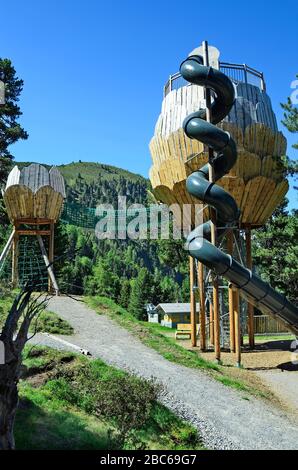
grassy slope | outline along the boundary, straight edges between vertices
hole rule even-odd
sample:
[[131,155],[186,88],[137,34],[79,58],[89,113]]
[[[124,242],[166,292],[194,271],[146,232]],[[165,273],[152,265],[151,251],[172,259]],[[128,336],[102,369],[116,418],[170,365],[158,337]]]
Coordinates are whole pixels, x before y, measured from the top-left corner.
[[[143,392],[151,394],[150,384],[111,367],[99,360],[92,360],[69,353],[60,352],[47,348],[27,348],[24,357],[27,378],[20,382],[20,393],[21,401],[17,416],[15,428],[16,444],[18,449],[108,449],[119,448],[119,440],[116,436],[119,431],[119,423],[105,416],[97,417],[93,407],[93,393],[90,398],[83,387],[79,400],[74,395],[78,384],[84,386],[84,379],[95,381],[99,384],[105,384],[103,391],[95,403],[97,408],[102,409],[113,389],[112,399],[125,402],[124,410],[134,405],[133,398],[135,392],[133,388],[140,382]],[[194,428],[178,419],[168,410],[153,400],[148,418],[141,427],[132,430],[133,439],[127,439],[121,448],[134,449],[140,446],[150,449],[202,449],[200,441]],[[67,380],[70,370],[85,371],[77,382],[75,387],[67,388]],[[121,379],[121,388],[117,389],[115,385]],[[45,379],[45,370],[49,374]],[[30,433],[23,431],[30,428]],[[123,393],[127,393],[124,401]],[[125,392],[121,389],[124,384]],[[110,387],[114,382],[114,388]],[[40,382],[36,381],[39,376]]]
[[110,180],[111,179],[119,179],[121,176],[129,179],[133,181],[146,181],[142,176],[117,167],[91,162],[76,162],[65,165],[61,165],[58,167],[61,172],[67,181],[71,185],[80,173],[83,176],[87,183],[96,180],[99,175],[104,179]]
[[101,297],[89,297],[85,299],[89,306],[95,310],[100,314],[105,313],[118,323],[140,339],[143,343],[157,351],[168,360],[188,367],[202,369],[211,375],[211,376],[225,385],[233,388],[243,393],[243,398],[247,399],[251,395],[266,398],[272,398],[271,394],[263,388],[258,386],[258,383],[248,379],[249,375],[244,371],[230,367],[224,367],[203,359],[197,352],[188,350],[179,345],[175,340],[164,334],[169,330],[159,325],[152,323],[138,321],[126,310],[119,306],[109,299]]
[[[44,310],[37,319],[33,321],[30,330],[37,332],[45,332],[55,334],[59,334],[70,335],[73,333],[73,329],[70,324],[66,321],[62,319],[55,313],[48,310]],[[4,297],[0,298],[0,330],[3,326],[6,318],[13,301],[14,297],[13,293],[6,293]]]
[[[97,179],[99,175],[104,179],[108,180],[121,178],[120,176],[124,177],[136,182],[139,181],[145,181],[145,178],[139,175],[117,167],[109,165],[93,162],[73,162],[68,164],[58,166],[58,170],[59,169],[69,185],[72,186],[75,180],[80,173],[87,183],[94,181]],[[30,164],[30,162],[21,162],[16,164],[21,168]],[[43,165],[49,169],[52,165]]]

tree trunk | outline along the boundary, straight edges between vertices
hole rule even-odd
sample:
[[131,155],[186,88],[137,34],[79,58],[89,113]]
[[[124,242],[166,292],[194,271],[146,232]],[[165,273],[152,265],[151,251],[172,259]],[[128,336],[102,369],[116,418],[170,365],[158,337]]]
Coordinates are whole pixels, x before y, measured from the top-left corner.
[[22,360],[22,353],[25,345],[28,339],[28,333],[31,321],[44,309],[47,304],[47,299],[41,300],[37,297],[31,301],[31,297],[35,283],[30,286],[25,288],[16,298],[9,312],[0,336],[0,340],[3,344],[5,353],[5,364],[0,365],[0,450],[11,450],[15,448],[15,442],[13,432],[14,423],[18,404],[18,383],[20,376]]
[[[15,448],[15,442],[14,438],[13,429],[18,403],[18,396],[17,383],[15,377],[11,377],[10,381],[6,374],[1,374],[2,367],[0,367],[0,450],[11,450]],[[9,380],[5,380],[4,377],[7,379]]]

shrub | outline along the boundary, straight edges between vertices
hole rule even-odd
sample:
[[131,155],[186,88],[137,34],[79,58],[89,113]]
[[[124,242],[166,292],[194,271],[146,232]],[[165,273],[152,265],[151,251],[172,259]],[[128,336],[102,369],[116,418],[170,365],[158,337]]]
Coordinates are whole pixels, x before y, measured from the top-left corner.
[[79,407],[88,413],[91,413],[99,418],[104,418],[114,423],[119,430],[119,443],[123,444],[125,440],[133,440],[133,430],[142,428],[149,418],[158,395],[162,388],[152,380],[146,381],[140,378],[120,372],[102,365],[101,361],[95,361],[90,363],[70,365],[69,367],[57,367],[50,376],[51,380],[47,383],[46,388],[57,397],[61,400],[68,402]]

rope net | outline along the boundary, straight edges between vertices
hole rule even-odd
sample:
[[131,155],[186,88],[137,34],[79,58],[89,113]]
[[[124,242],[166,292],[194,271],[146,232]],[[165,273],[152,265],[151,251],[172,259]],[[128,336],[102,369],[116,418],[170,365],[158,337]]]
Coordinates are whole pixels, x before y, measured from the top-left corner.
[[[22,288],[26,284],[37,280],[37,284],[36,287],[41,290],[47,290],[48,282],[48,274],[36,237],[32,236],[21,236],[19,242],[18,265],[18,287]],[[0,267],[0,281],[10,282],[12,278],[12,256],[11,253]]]
[[77,226],[82,228],[95,230],[96,226],[100,221],[110,223],[114,223],[118,230],[127,230],[128,224],[137,218],[141,218],[142,222],[145,222],[147,229],[159,229],[162,225],[161,218],[172,217],[166,205],[160,204],[155,204],[147,208],[140,205],[131,206],[125,209],[116,210],[112,208],[108,208],[108,204],[105,209],[103,208],[91,208],[77,204],[71,203],[64,203],[63,210],[60,218],[61,222]]

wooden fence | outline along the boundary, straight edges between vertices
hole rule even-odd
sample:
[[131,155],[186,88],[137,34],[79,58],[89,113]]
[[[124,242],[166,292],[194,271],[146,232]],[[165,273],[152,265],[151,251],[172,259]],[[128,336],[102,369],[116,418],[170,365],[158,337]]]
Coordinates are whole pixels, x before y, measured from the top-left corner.
[[289,333],[289,331],[285,325],[271,317],[266,315],[261,315],[263,316],[255,316],[254,319],[254,323],[255,333],[258,334],[268,334]]

